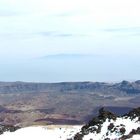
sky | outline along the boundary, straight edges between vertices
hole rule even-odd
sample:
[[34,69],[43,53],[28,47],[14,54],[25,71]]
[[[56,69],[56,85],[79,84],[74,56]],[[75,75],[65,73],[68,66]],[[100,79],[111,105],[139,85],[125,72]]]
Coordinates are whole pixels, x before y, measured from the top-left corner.
[[0,75],[0,81],[22,81],[45,82],[76,81],[108,81],[135,80],[140,79],[140,23],[140,7],[139,9],[140,1],[138,0],[119,0],[115,1],[111,0],[69,0],[71,1],[63,0],[22,0],[0,0]]

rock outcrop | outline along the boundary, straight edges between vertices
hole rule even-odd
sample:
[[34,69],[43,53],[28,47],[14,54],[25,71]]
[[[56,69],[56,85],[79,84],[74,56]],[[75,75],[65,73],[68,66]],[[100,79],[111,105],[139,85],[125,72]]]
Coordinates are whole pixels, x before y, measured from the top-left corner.
[[[84,140],[85,137],[89,137],[89,139],[95,139],[96,137],[96,140],[110,140],[114,139],[121,140],[125,140],[131,138],[135,135],[140,135],[140,107],[135,109],[134,109],[128,113],[122,116],[118,116],[106,110],[103,109],[105,108],[101,108],[99,111],[99,115],[96,117],[95,117],[87,124],[82,127],[80,132],[79,132],[71,139],[74,140]],[[131,129],[130,127],[131,125]]]
[[21,128],[17,126],[5,125],[0,125],[0,135],[4,133],[5,132],[9,131],[10,132],[14,132],[19,129]]

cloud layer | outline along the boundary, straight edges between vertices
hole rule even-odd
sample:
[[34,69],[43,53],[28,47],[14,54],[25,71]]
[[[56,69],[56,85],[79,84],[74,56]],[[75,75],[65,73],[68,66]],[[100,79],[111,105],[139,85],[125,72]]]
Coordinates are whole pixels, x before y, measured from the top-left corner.
[[[33,65],[30,65],[29,73],[32,74],[31,77],[35,77],[35,74],[33,74],[35,64],[37,71],[40,71],[42,65],[38,66],[36,65],[37,61],[36,58],[40,58],[47,55],[64,54],[85,54],[101,56],[106,56],[107,61],[113,56],[122,56],[120,60],[126,57],[130,60],[132,60],[129,58],[137,56],[138,58],[134,60],[139,60],[140,52],[140,7],[139,9],[140,1],[138,0],[119,0],[115,1],[109,0],[73,0],[69,1],[63,0],[19,0],[0,0],[0,42],[1,40],[0,49],[0,63],[3,68],[0,74],[1,78],[3,74],[3,80],[6,75],[9,75],[10,72],[4,70],[9,66],[8,69],[13,69],[13,74],[18,73],[20,81],[23,77],[20,80],[20,70],[17,68],[17,64],[21,63],[24,67],[21,67],[27,69],[29,68],[28,62],[32,61]],[[132,78],[133,74],[139,65],[139,61],[137,64],[130,63],[130,66],[128,67],[123,63],[120,64],[120,67],[126,66]],[[109,69],[112,68],[112,63],[110,63],[105,73],[103,71],[103,77],[107,77]],[[89,72],[89,77],[98,73],[98,70],[94,71],[92,68]],[[82,68],[82,59],[79,59],[79,67],[76,67],[76,71],[80,71],[80,65]],[[116,69],[112,75],[116,75],[120,68]],[[52,66],[50,64],[46,64],[46,69]],[[99,56],[95,62],[100,62]],[[100,63],[99,69],[102,68]],[[130,72],[129,67],[130,67],[132,72]],[[52,70],[51,69],[49,73],[50,75]],[[67,77],[65,74],[65,81]],[[74,67],[74,61],[72,65]],[[82,77],[82,73],[79,77]],[[113,76],[113,77],[117,79],[117,77]],[[131,69],[133,66],[134,70]],[[43,71],[44,75],[46,73]],[[136,74],[133,76],[136,77]],[[61,76],[64,78],[64,75]],[[31,76],[27,74],[29,77]]]

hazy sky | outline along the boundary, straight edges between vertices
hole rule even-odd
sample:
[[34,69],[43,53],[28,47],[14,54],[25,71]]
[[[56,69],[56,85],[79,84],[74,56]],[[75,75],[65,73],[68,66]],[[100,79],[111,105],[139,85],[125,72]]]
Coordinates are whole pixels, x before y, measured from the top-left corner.
[[46,82],[69,81],[106,81],[133,80],[140,79],[140,6],[140,0],[115,0],[117,1],[109,0],[61,0],[0,0],[0,77],[0,81],[35,81]]

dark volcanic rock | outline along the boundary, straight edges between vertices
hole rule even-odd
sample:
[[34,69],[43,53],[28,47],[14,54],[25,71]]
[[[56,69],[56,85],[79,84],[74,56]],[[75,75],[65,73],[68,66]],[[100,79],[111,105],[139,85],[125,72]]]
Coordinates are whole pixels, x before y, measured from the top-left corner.
[[109,111],[107,111],[103,108],[102,107],[99,111],[99,116],[97,117],[101,120],[105,120],[104,121],[107,119],[111,119],[116,120],[117,116]]
[[[95,133],[97,134],[101,132],[102,125],[106,120],[107,118],[110,123],[111,120],[115,120],[114,121],[118,118],[116,117],[122,117],[131,118],[132,120],[136,118],[137,117],[139,118],[138,121],[140,121],[140,111],[140,107],[135,109],[134,109],[128,113],[122,116],[118,116],[114,114],[109,111],[108,111],[103,108],[102,107],[99,111],[99,115],[98,116],[93,118],[89,123],[82,127],[80,132],[75,135],[74,140],[82,140],[84,136],[89,134],[90,133]],[[125,140],[129,138],[131,138],[136,134],[140,135],[140,127],[136,128],[138,129],[134,129],[127,135],[125,135],[126,130],[125,125],[126,124],[120,124],[116,126],[112,123],[111,122],[108,126],[108,130],[106,134],[106,138],[103,140],[110,140],[110,138],[108,138],[108,134],[111,133],[115,133],[113,132],[120,134],[121,137],[117,140]]]
[[99,113],[98,117],[94,117],[88,124],[88,126],[93,126],[94,125],[101,124],[107,120],[105,119],[109,119],[110,120],[111,119],[116,120],[117,116],[109,111],[107,111],[103,108],[101,108],[100,110],[99,108]]
[[140,111],[140,107],[135,109],[134,109],[128,113],[123,116],[127,117],[131,117],[129,118],[133,119],[137,117],[139,118],[138,120],[140,121]]
[[140,127],[136,128],[138,129],[134,129],[127,135],[125,135],[120,138],[120,140],[125,140],[129,138],[132,138],[134,134],[135,135],[140,135]]
[[[80,133],[77,133],[74,138],[74,140],[82,140],[82,139],[84,135],[88,135],[88,134],[93,132],[100,133],[101,131],[101,127],[103,126],[101,126],[106,120],[107,119],[112,120],[110,119],[115,120],[116,120],[117,116],[114,114],[108,111],[103,108],[99,109],[99,114],[96,118],[95,116],[91,121],[90,120],[88,124],[82,127]],[[113,127],[112,125],[111,127]]]
[[0,125],[0,135],[7,131],[11,132],[15,132],[17,130],[21,128],[17,126],[5,125]]
[[113,123],[110,123],[109,127],[108,125],[108,129],[109,131],[113,129],[114,128],[114,124]]

